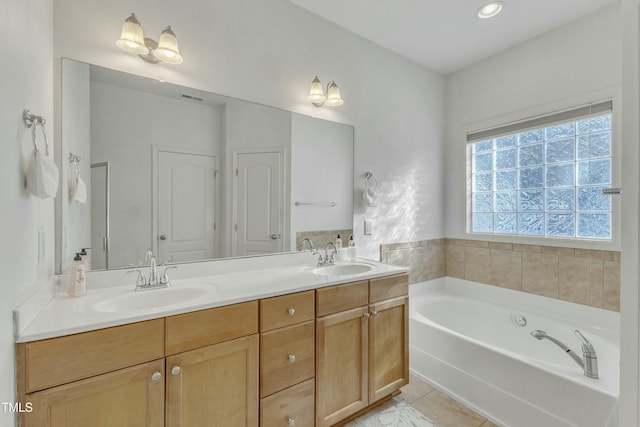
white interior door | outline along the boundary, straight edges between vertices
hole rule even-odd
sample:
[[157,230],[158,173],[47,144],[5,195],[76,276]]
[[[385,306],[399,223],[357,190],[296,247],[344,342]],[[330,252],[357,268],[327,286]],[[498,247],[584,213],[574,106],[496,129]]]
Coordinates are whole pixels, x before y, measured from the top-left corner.
[[156,233],[158,262],[179,262],[209,259],[214,258],[214,226],[215,218],[214,201],[215,157],[211,156],[164,151],[159,151],[157,159],[157,228]]
[[283,207],[283,153],[279,151],[262,152],[236,153],[235,157],[236,171],[236,181],[234,198],[236,219],[234,229],[233,256],[265,254],[279,252],[283,250],[282,230],[284,230]]

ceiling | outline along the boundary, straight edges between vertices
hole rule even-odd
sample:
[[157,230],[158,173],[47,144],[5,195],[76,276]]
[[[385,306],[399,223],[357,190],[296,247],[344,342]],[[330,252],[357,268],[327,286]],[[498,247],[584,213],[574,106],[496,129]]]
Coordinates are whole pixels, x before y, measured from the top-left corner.
[[430,69],[446,75],[472,64],[612,3],[618,0],[504,0],[506,4],[502,13],[492,19],[478,19],[475,11],[489,0],[289,0],[292,2],[369,40],[393,51]]

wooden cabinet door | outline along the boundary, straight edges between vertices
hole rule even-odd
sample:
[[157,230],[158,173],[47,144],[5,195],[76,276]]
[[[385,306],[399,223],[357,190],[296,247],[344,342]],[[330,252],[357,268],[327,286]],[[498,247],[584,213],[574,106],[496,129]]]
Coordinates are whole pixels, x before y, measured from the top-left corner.
[[371,315],[369,325],[369,405],[377,400],[390,394],[408,383],[409,378],[408,353],[408,297],[401,297],[370,305]]
[[258,335],[256,334],[175,355],[166,358],[167,368],[167,427],[230,427],[258,427]]
[[164,425],[164,392],[165,388],[164,359],[159,360],[82,380],[26,395],[26,400],[32,403],[33,412],[24,414],[24,424],[19,424],[28,427],[156,427]]
[[368,307],[364,306],[316,319],[316,427],[330,426],[368,406],[367,384],[368,360]]

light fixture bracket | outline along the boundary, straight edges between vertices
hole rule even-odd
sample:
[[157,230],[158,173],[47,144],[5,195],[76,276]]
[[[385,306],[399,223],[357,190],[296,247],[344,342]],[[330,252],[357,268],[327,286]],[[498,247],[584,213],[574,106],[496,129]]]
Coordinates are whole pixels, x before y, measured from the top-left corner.
[[160,60],[154,56],[153,51],[158,47],[158,43],[154,40],[146,37],[144,39],[145,45],[149,50],[149,54],[138,54],[138,56],[148,63],[157,64],[161,61]]

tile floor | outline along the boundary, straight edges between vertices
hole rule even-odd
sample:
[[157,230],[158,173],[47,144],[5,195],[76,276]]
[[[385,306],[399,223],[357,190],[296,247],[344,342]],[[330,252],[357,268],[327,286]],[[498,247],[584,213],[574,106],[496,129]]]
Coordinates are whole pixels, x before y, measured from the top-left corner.
[[[390,401],[376,408],[347,424],[343,427],[367,427],[388,426],[392,425],[406,427],[431,427],[434,423],[438,427],[498,427],[497,425],[437,390],[416,376],[411,375],[409,384],[401,389],[402,393]],[[401,411],[405,401],[421,414],[414,415],[410,413],[403,417],[407,411]],[[392,418],[402,420],[394,424],[382,423],[380,414],[386,415],[387,419]],[[419,419],[423,413],[433,424]]]

